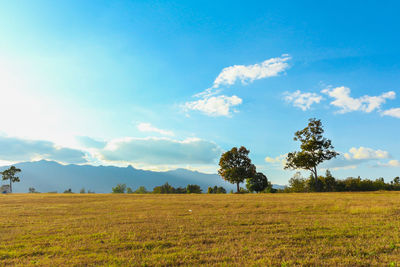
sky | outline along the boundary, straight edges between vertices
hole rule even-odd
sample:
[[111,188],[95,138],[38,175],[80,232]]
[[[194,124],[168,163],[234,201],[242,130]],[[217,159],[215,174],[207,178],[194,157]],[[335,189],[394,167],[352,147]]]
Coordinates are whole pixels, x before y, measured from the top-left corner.
[[321,119],[327,136],[340,154],[337,158],[321,165],[320,170],[330,169],[335,177],[342,179],[352,176],[375,179],[383,176],[387,182],[400,175],[400,54],[399,50],[400,30],[399,3],[395,1],[320,1],[142,1],[20,1],[3,1],[0,11],[0,165],[45,159],[67,164],[113,165],[160,171],[181,168],[216,174],[220,155],[233,147],[245,146],[251,151],[249,155],[253,162],[273,183],[285,184],[295,172],[283,169],[285,154],[299,149],[299,144],[293,140],[294,132],[305,127],[310,118]]

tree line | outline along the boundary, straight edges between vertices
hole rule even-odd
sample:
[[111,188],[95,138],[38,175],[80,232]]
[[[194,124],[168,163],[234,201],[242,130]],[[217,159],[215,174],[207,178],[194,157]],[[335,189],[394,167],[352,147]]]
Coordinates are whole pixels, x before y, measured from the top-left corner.
[[[202,190],[200,186],[193,184],[189,184],[185,187],[179,187],[175,188],[167,182],[160,186],[154,187],[152,191],[148,191],[145,186],[141,186],[137,189],[134,192],[131,187],[127,187],[126,184],[119,184],[112,188],[112,193],[117,193],[124,194],[122,193],[135,194],[144,194],[148,193],[159,194],[201,194]],[[226,193],[226,191],[223,187],[219,187],[215,186],[215,193]],[[214,193],[213,188],[209,187],[208,189],[208,193]]]
[[344,192],[367,191],[376,191],[381,190],[396,191],[400,191],[400,178],[396,177],[391,181],[389,183],[385,183],[384,178],[379,178],[374,180],[368,179],[363,179],[360,177],[349,177],[345,179],[341,180],[334,178],[329,170],[326,170],[325,176],[318,176],[318,181],[319,182],[315,183],[315,179],[311,176],[308,178],[303,178],[298,171],[289,181],[289,186],[282,190],[279,191],[284,192]]

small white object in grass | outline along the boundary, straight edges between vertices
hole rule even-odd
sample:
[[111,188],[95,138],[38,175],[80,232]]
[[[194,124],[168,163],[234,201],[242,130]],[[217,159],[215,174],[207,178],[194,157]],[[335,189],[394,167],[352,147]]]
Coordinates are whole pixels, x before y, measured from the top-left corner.
[[192,212],[191,208],[190,210],[187,211]]

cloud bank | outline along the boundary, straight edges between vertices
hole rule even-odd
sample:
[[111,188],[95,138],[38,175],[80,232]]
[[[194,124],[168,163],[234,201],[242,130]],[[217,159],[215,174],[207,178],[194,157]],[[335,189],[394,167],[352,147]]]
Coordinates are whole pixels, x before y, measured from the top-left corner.
[[160,165],[169,164],[173,165],[190,164],[215,164],[216,160],[222,152],[221,148],[212,142],[195,138],[191,138],[180,141],[168,138],[157,138],[153,137],[145,138],[134,138],[130,137],[128,138],[116,139],[108,142],[104,149],[98,150],[97,155],[101,160],[109,162],[119,162],[134,163],[152,165]]
[[73,163],[77,164],[82,163],[87,163],[86,155],[83,151],[69,148],[57,147],[54,143],[47,141],[28,140],[10,137],[4,137],[0,136],[0,160],[15,162],[25,161],[40,160],[44,159],[57,161],[63,163]]

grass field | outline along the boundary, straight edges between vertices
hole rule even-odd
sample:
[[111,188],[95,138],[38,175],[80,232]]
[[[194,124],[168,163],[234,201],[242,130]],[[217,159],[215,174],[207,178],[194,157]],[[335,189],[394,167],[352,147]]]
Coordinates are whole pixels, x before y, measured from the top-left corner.
[[214,195],[178,195],[44,194],[20,194],[0,195],[0,265],[22,265],[140,265],[270,265],[284,266],[307,265],[366,265],[397,266],[400,262],[400,193],[392,192],[346,193]]

